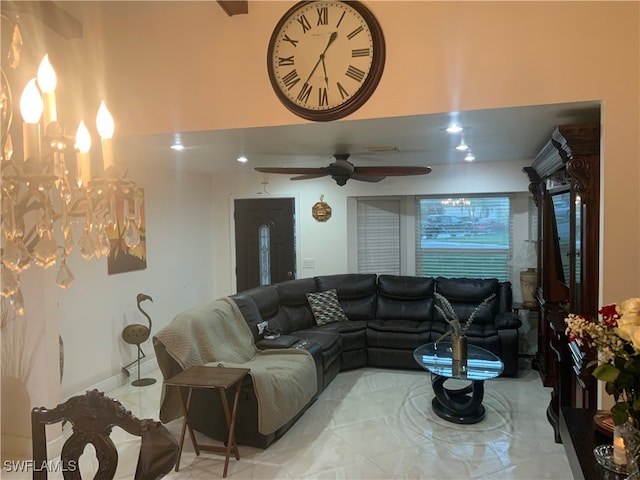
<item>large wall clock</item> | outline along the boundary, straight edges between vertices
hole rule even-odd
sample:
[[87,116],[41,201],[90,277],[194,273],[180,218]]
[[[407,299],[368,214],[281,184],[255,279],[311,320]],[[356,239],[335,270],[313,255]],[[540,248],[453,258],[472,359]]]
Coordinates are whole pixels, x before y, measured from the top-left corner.
[[371,96],[378,84],[383,73],[385,58],[385,46],[383,34],[378,22],[368,8],[356,1],[317,0],[299,2],[289,9],[274,28],[269,44],[267,61],[269,78],[276,94],[282,103],[297,116],[314,121],[331,121],[347,116],[362,106]]

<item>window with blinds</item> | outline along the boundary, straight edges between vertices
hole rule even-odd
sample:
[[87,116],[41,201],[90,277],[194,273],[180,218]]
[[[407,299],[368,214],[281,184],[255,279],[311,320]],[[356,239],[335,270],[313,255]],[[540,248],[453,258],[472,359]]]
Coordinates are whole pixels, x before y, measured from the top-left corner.
[[416,275],[427,276],[486,278],[497,278],[504,281],[508,280],[509,272],[508,261],[510,257],[512,221],[511,201],[508,196],[455,198],[417,197],[416,202]]
[[357,203],[357,233],[358,273],[400,274],[400,222],[401,198],[386,198],[384,199],[359,199]]

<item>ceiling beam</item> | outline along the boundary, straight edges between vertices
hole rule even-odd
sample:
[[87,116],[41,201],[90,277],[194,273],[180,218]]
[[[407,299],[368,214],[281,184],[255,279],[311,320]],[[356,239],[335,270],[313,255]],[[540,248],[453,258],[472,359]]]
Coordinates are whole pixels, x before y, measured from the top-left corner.
[[248,0],[218,0],[218,3],[224,10],[229,16],[240,14],[248,14]]
[[26,2],[20,1],[5,0],[1,1],[3,13],[27,14],[37,19],[57,33],[66,39],[78,38],[82,38],[83,34],[83,28],[82,23],[62,8],[51,1],[30,1]]

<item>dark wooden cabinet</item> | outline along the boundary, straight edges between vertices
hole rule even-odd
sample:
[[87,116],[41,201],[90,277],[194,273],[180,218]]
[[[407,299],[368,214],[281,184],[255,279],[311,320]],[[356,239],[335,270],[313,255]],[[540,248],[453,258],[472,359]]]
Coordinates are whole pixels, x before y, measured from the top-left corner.
[[540,325],[539,338],[539,369],[544,386],[554,387],[548,411],[548,417],[554,428],[556,441],[560,441],[559,412],[562,407],[596,409],[597,383],[586,368],[587,363],[595,357],[595,352],[583,352],[566,337],[564,319],[569,312],[583,315],[587,318],[597,318],[598,296],[600,132],[600,125],[568,125],[557,127],[531,166],[524,169],[530,180],[530,189],[538,209],[538,286],[536,296],[539,306]]

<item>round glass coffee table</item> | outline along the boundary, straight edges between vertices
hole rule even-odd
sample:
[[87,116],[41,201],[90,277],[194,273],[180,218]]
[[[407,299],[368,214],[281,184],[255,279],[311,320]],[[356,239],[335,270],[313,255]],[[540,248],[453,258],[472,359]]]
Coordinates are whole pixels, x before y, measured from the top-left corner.
[[[453,361],[452,356],[451,344],[447,342],[437,342],[423,345],[414,350],[414,358],[419,365],[432,374],[432,384],[435,395],[432,401],[433,410],[440,417],[451,422],[461,424],[470,424],[480,422],[485,416],[485,409],[482,403],[484,392],[484,381],[497,377],[502,373],[504,366],[501,359],[486,349],[469,344],[467,348],[467,362]],[[450,379],[467,380],[471,383],[463,388],[451,389],[446,387],[445,382]]]

